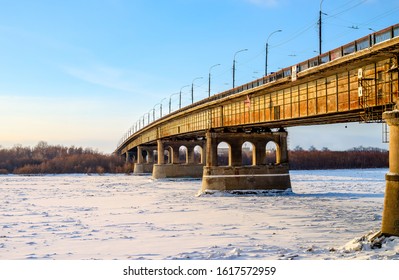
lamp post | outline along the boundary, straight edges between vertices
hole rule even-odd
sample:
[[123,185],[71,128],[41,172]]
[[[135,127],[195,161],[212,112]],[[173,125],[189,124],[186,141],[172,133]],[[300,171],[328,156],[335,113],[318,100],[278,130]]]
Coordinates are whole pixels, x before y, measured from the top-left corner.
[[236,61],[235,59],[236,55],[240,52],[246,51],[249,49],[243,49],[238,51],[234,54],[233,65],[233,89],[235,86],[235,61]]
[[181,109],[181,101],[182,89],[189,86],[190,85],[186,85],[182,87],[181,88],[179,94],[179,109]]
[[144,118],[147,114],[148,119],[147,122],[147,126],[150,122],[150,115],[151,109],[150,111],[144,114]]
[[[156,105],[155,105],[152,110],[153,114],[153,123],[155,120],[155,116],[156,118],[155,113],[156,112],[155,107]],[[158,105],[158,104],[157,103],[157,105]]]
[[163,117],[162,106],[162,102],[168,98],[163,98],[160,102],[160,117],[162,118]]
[[211,69],[217,66],[220,66],[220,64],[216,64],[212,66],[209,68],[208,84],[208,97],[210,97],[211,89]]
[[265,76],[267,76],[268,70],[268,41],[270,37],[274,34],[278,32],[282,32],[282,30],[277,30],[273,32],[268,36],[268,37],[266,41],[266,46],[265,61]]
[[191,86],[191,99],[193,105],[194,102],[194,81],[199,79],[203,79],[203,77],[198,77],[194,79],[193,80]]
[[155,122],[155,114],[156,114],[155,110],[156,106],[158,106],[159,104],[160,108],[160,119],[162,116],[162,102],[167,98],[162,99],[159,103],[158,103],[154,105],[153,110],[154,110],[153,113],[153,119]]
[[180,93],[174,93],[170,96],[169,101],[169,115],[171,112],[171,100],[172,96],[179,94]]

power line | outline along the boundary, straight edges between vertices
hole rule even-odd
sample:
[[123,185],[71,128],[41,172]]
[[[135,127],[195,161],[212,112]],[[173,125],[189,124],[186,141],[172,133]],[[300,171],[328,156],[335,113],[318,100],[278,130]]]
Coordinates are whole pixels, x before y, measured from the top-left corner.
[[332,15],[328,15],[327,18],[334,17],[335,17],[346,12],[355,8],[366,2],[367,2],[367,0],[363,0],[358,3],[344,10]]

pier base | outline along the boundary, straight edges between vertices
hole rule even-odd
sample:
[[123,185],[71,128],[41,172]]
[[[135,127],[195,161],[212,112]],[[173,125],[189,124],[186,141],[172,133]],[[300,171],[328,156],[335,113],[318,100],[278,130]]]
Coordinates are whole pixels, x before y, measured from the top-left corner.
[[152,163],[138,163],[134,164],[134,169],[133,173],[136,174],[152,173],[154,164]]
[[201,178],[203,171],[203,165],[201,164],[155,164],[153,170],[153,175],[152,175],[154,179],[169,178]]
[[286,190],[291,188],[291,185],[288,167],[283,165],[276,166],[246,166],[204,167],[201,193],[210,190],[224,191],[241,190]]

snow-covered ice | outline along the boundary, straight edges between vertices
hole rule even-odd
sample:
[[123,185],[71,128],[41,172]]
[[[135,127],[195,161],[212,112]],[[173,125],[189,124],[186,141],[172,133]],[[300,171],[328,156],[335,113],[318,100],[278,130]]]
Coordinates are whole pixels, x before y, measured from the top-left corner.
[[103,259],[157,259],[223,259],[227,260],[254,259],[399,259],[399,238],[387,238],[372,242],[365,235],[380,230],[385,184],[385,169],[370,169],[366,170],[291,171],[292,191],[281,194],[254,193],[242,195],[219,193],[197,195],[201,185],[201,180],[154,180],[149,176],[106,175],[102,176],[72,175],[22,176],[8,175],[0,176],[0,195],[2,199],[0,206],[0,259],[60,259],[64,260]]

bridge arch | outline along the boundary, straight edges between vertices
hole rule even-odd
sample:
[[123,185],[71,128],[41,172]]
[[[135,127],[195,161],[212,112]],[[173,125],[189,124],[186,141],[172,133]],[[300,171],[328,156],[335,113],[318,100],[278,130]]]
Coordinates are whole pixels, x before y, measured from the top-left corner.
[[266,145],[265,162],[265,163],[269,165],[272,164],[280,164],[281,162],[281,150],[279,144],[273,141],[268,141]]
[[183,145],[181,145],[178,149],[178,156],[177,163],[188,163],[188,150],[187,146]]
[[156,161],[157,157],[157,151],[155,149],[151,148],[150,148],[147,150],[146,163],[154,163]]
[[196,163],[203,164],[204,162],[203,149],[200,145],[196,145],[193,150],[194,152],[194,163]]
[[147,150],[143,149],[139,150],[139,155],[138,155],[140,159],[140,163],[144,163],[147,162],[147,158],[148,154]]
[[173,147],[169,146],[166,146],[164,149],[164,153],[165,163],[170,164],[172,163],[173,151]]
[[241,147],[242,163],[243,166],[254,165],[256,165],[256,148],[254,144],[251,142],[247,141],[243,143]]
[[231,145],[228,143],[224,141],[221,142],[217,144],[217,165],[220,166],[231,166],[232,160],[232,156]]
[[[165,149],[163,149],[163,163],[168,163],[166,164],[170,163],[170,154],[171,154],[169,149],[167,148]],[[159,162],[158,163],[159,165]]]

